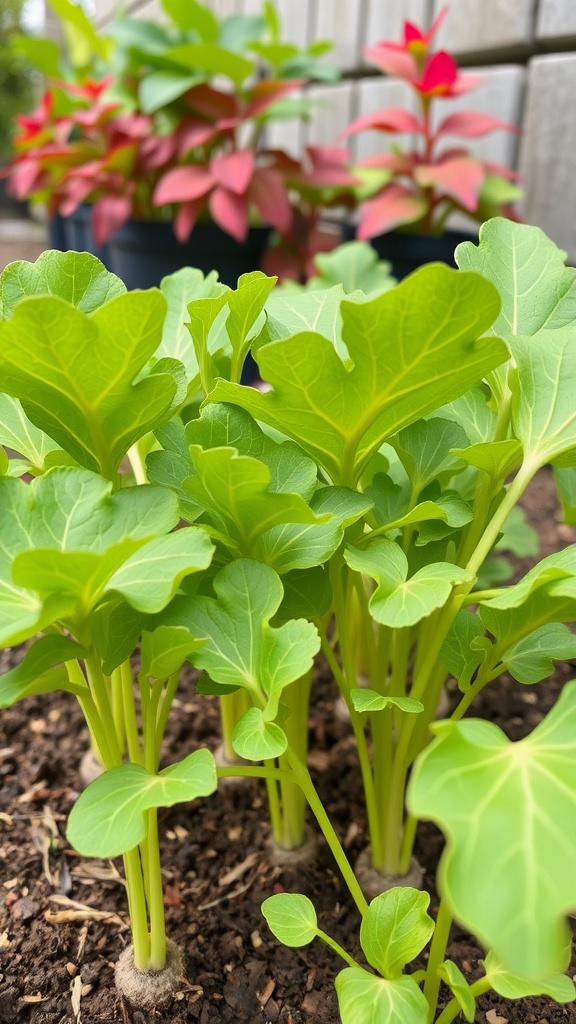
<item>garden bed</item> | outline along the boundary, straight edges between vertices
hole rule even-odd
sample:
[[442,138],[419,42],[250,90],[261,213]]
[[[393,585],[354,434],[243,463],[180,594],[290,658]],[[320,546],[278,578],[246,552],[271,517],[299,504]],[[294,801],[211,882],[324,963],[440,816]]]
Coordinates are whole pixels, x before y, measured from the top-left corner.
[[[121,1005],[114,986],[113,965],[129,940],[123,884],[113,864],[83,859],[70,848],[64,837],[67,816],[75,797],[78,763],[88,741],[80,710],[71,696],[31,697],[2,713],[0,724],[0,831],[0,1024],[127,1024],[144,1024],[153,1019],[178,1024],[188,1021],[203,1024],[336,1024],[338,1017],[333,979],[341,964],[319,941],[299,950],[285,950],[269,932],[258,907],[272,892],[303,891],[313,899],[322,927],[349,948],[358,930],[357,915],[326,847],[321,848],[318,864],[297,871],[273,865],[266,846],[268,835],[262,812],[266,792],[256,781],[222,787],[218,796],[164,812],[161,823],[168,935],[181,944],[188,958],[188,977],[171,1009],[162,1016],[131,1014]],[[363,806],[352,732],[332,714],[337,693],[329,678],[317,680],[311,724],[311,767],[323,800],[353,862],[367,841],[363,810],[353,817],[350,809]],[[515,740],[531,732],[555,701],[563,682],[575,674],[572,665],[561,664],[552,679],[535,687],[522,686],[506,677],[486,689],[474,706],[474,713],[495,721]],[[169,762],[199,745],[217,746],[218,712],[210,698],[196,698],[192,673],[179,691],[179,706],[168,731]],[[478,999],[478,1024],[565,1024],[576,1021],[576,1009],[539,997],[512,1003],[492,993]],[[541,538],[541,556],[574,541],[574,530],[559,524],[552,476],[543,469],[531,486],[524,505]],[[434,896],[434,875],[443,840],[433,825],[421,824],[416,852],[426,870],[424,885]],[[470,936],[455,926],[448,953],[470,980],[479,975],[480,948]],[[519,575],[528,566],[518,562]]]

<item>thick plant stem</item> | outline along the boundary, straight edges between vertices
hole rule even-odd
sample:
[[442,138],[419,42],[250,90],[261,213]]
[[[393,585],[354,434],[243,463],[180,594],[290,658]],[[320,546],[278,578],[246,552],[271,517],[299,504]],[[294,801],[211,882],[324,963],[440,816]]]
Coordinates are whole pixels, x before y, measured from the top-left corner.
[[120,668],[116,668],[112,673],[110,680],[110,686],[113,716],[117,740],[120,750],[124,751],[126,743],[126,738],[125,717],[123,688]]
[[131,928],[134,950],[134,961],[137,968],[143,971],[150,969],[150,942],[145,891],[139,851],[136,847],[124,855],[124,861]]
[[236,692],[220,697],[220,706],[223,748],[226,759],[233,762],[237,759],[232,743],[232,736],[237,723],[244,713],[251,705],[250,697],[246,690],[240,688]]
[[429,1007],[428,1024],[432,1024],[435,1016],[441,980],[438,973],[438,969],[445,959],[452,919],[444,899],[440,901],[436,923],[431,945],[423,991]]
[[178,670],[169,677],[166,683],[164,692],[158,710],[156,726],[156,764],[160,763],[161,748],[164,737],[165,731],[173,701],[180,681],[180,671]]
[[[306,763],[308,752],[308,729],[309,703],[312,681],[312,672],[310,671],[284,689],[282,697],[283,702],[290,710],[284,722],[284,729],[290,746],[302,763]],[[301,789],[294,781],[289,782],[280,782],[281,818],[281,838],[279,844],[283,849],[289,850],[299,848],[305,842],[305,818],[306,802]],[[289,764],[285,754],[278,758],[279,768],[286,768]]]
[[160,970],[164,968],[166,961],[166,938],[164,905],[157,816],[157,809],[148,810],[148,832],[147,837],[148,857],[147,861],[148,873],[148,910],[150,926],[150,957],[149,966],[151,970]]
[[122,691],[124,711],[124,722],[129,756],[131,763],[143,764],[143,756],[139,736],[133,689],[133,679],[130,658],[120,665],[120,680]]
[[108,692],[99,657],[92,651],[86,658],[85,663],[92,694],[101,719],[106,728],[107,736],[107,744],[115,764],[121,764],[123,759],[114,728],[110,730],[109,725],[114,721]]

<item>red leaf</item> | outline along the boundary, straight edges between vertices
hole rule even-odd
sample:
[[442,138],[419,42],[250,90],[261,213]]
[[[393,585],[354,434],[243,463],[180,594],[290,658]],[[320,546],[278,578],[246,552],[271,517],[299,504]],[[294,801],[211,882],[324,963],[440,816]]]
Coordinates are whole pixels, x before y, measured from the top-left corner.
[[249,198],[256,208],[264,223],[272,226],[282,235],[289,233],[292,225],[292,213],[287,192],[281,177],[275,170],[268,168],[259,168],[254,173],[249,190]]
[[210,165],[210,170],[214,183],[221,186],[225,189],[240,195],[245,193],[250,183],[254,170],[255,157],[253,150],[243,150],[231,154],[213,159]]
[[362,52],[365,57],[387,74],[414,83],[418,77],[417,65],[412,54],[406,51],[403,47],[393,43],[381,42],[372,47],[365,48]]
[[436,132],[437,136],[450,134],[468,137],[478,137],[500,129],[516,132],[520,130],[515,126],[485,114],[471,111],[464,111],[447,116],[441,123]]
[[145,170],[150,170],[159,168],[163,166],[173,159],[176,153],[176,141],[173,135],[152,135],[141,142],[139,153],[139,160],[141,167]]
[[68,216],[74,212],[78,207],[94,190],[95,186],[95,182],[93,178],[75,176],[68,179],[63,188],[63,199],[60,205],[60,211],[63,216]]
[[340,136],[344,137],[365,130],[377,130],[385,132],[409,132],[422,133],[424,130],[423,126],[413,114],[399,108],[386,108],[364,115],[355,120]]
[[206,198],[202,197],[182,204],[176,215],[174,223],[174,232],[178,240],[182,243],[187,242],[199,216],[206,203]]
[[184,98],[191,108],[205,117],[214,121],[224,118],[233,118],[238,116],[238,101],[234,95],[216,89],[206,84],[201,84],[194,87],[185,94]]
[[129,219],[132,204],[129,196],[121,195],[107,195],[99,199],[94,205],[91,216],[91,225],[95,240],[98,245],[104,245],[110,236],[122,226]]
[[359,229],[356,236],[361,240],[366,240],[386,232],[399,225],[411,223],[420,219],[426,211],[426,202],[422,197],[415,195],[409,188],[396,184],[389,185],[376,197],[365,202],[361,208]]
[[167,172],[159,181],[153,196],[153,205],[160,206],[168,203],[183,202],[196,199],[207,194],[213,186],[213,181],[210,171],[204,167],[193,165],[175,168]]
[[522,181],[522,175],[519,173],[511,169],[501,165],[490,162],[484,162],[484,168],[487,173],[503,177],[508,180],[516,182]]
[[15,198],[19,200],[24,200],[35,191],[39,188],[44,173],[36,160],[30,159],[24,159],[16,163],[13,167],[10,174],[10,193]]
[[211,194],[209,200],[210,212],[215,222],[227,233],[241,243],[245,242],[248,231],[248,200],[246,195],[239,195],[224,188],[216,188]]
[[257,83],[248,93],[248,103],[243,114],[244,119],[253,118],[265,112],[274,102],[305,84],[303,79],[293,79],[288,81],[278,81],[270,80]]
[[185,157],[195,147],[204,145],[217,137],[219,133],[219,129],[217,126],[193,119],[189,119],[181,124],[176,133],[176,138],[178,145],[178,151],[181,159]]
[[457,157],[435,165],[423,165],[415,169],[414,177],[420,186],[427,187],[438,187],[445,193],[454,199],[467,209],[473,211],[477,209],[480,190],[486,174],[484,167],[480,162],[468,157]]
[[445,51],[437,51],[427,62],[421,80],[416,83],[416,87],[424,96],[439,96],[449,94],[458,76],[458,68],[452,57]]

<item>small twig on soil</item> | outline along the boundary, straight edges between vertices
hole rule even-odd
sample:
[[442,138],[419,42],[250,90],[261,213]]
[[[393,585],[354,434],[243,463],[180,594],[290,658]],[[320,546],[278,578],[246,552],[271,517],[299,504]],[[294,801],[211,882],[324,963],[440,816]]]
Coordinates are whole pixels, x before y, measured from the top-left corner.
[[231,900],[244,893],[249,890],[256,880],[259,874],[255,873],[247,884],[237,889],[230,893],[226,894],[219,898],[199,906],[197,911],[203,911],[214,907],[227,900]]
[[229,871],[218,880],[218,885],[222,887],[229,885],[241,878],[246,872],[250,868],[260,859],[260,853],[257,851],[251,853],[238,865]]
[[54,913],[49,910],[45,912],[44,916],[47,921],[54,924],[94,920],[118,924],[124,930],[128,928],[128,924],[114,912],[108,911],[100,911],[78,902],[72,900],[65,896],[58,894],[52,894],[48,899],[68,909]]

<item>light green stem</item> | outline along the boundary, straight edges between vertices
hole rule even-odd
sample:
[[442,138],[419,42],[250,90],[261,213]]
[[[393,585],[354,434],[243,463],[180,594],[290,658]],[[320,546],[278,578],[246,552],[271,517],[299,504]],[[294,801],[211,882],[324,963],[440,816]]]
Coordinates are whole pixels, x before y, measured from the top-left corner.
[[122,690],[124,713],[124,719],[128,750],[129,758],[132,763],[143,764],[143,755],[140,742],[134,697],[134,691],[132,671],[130,659],[126,659],[120,667],[120,681]]
[[237,723],[244,713],[251,705],[250,697],[244,688],[240,688],[236,692],[220,697],[220,708],[223,748],[226,759],[232,762],[236,760],[237,756],[232,745],[232,736]]
[[424,986],[424,995],[429,1005],[428,1024],[432,1024],[436,1011],[441,979],[438,973],[438,969],[445,959],[452,919],[445,900],[441,900],[439,908],[428,961]]
[[134,950],[134,959],[136,968],[143,971],[150,969],[150,939],[148,927],[147,907],[141,863],[138,847],[124,854],[124,861],[131,928]]
[[[306,763],[308,752],[308,729],[309,703],[313,672],[309,672],[285,688],[282,696],[283,704],[289,708],[290,712],[284,722],[284,730],[291,748],[302,762]],[[286,850],[296,849],[305,842],[305,816],[306,802],[300,787],[293,781],[280,783],[280,792],[282,815],[282,836],[280,844]],[[278,758],[279,767],[284,768],[289,765],[285,754]]]
[[349,955],[345,949],[335,940],[329,935],[319,928],[317,930],[317,936],[331,948],[351,967],[362,969],[361,965]]
[[93,651],[85,659],[86,668],[91,690],[102,723],[107,735],[107,744],[112,758],[116,764],[122,764],[122,756],[120,747],[118,743],[114,725],[114,720],[105,678],[102,671],[100,660]]
[[114,725],[118,744],[121,751],[124,751],[126,739],[125,718],[123,695],[123,689],[120,668],[115,668],[110,679],[110,687],[112,702],[112,709],[114,720]]
[[147,843],[148,857],[147,861],[148,873],[148,911],[150,926],[150,970],[160,970],[165,967],[166,959],[166,937],[164,905],[157,814],[157,809],[150,809],[148,813],[148,824]]
[[180,677],[180,669],[168,678],[158,711],[157,715],[156,732],[156,752],[155,757],[157,766],[160,762],[162,744],[173,701],[179,685]]

